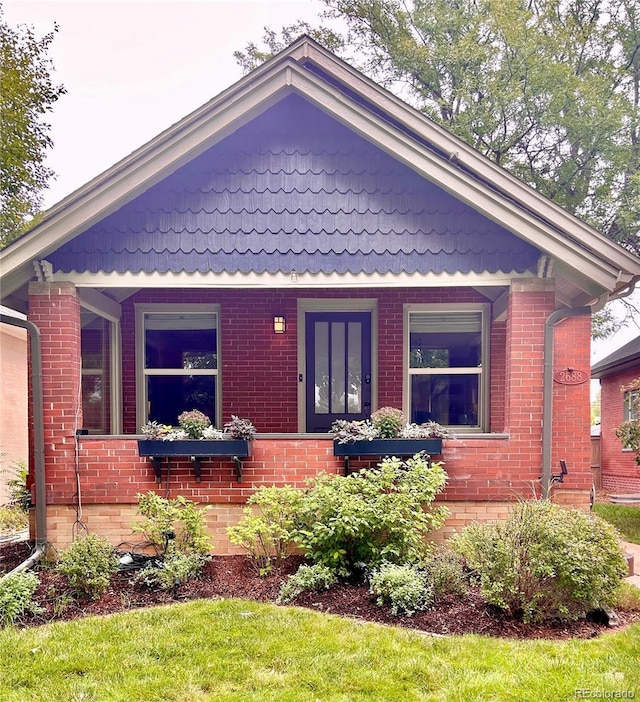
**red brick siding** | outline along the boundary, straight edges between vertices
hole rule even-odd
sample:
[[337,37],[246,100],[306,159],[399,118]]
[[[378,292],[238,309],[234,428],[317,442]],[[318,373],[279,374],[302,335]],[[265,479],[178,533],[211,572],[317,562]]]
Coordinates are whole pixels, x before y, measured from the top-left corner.
[[[222,373],[225,420],[232,412],[251,417],[262,433],[295,431],[297,408],[296,297],[376,298],[379,306],[379,404],[400,405],[402,398],[402,305],[407,302],[480,301],[478,293],[465,290],[379,290],[365,291],[278,291],[152,290],[141,292],[123,304],[123,363],[127,430],[135,433],[134,302],[207,302],[221,305]],[[492,371],[491,424],[494,431],[508,431],[508,438],[468,438],[446,441],[443,458],[449,478],[443,501],[508,502],[520,495],[530,496],[541,475],[541,450],[543,339],[545,321],[554,308],[554,291],[543,281],[513,285],[506,323],[494,324],[492,335]],[[74,505],[77,500],[76,468],[84,504],[134,504],[137,492],[167,488],[156,485],[150,462],[138,457],[135,439],[80,439],[76,455],[74,431],[83,418],[77,405],[80,364],[78,302],[71,284],[37,284],[32,288],[30,318],[41,328],[45,366],[46,498],[51,505]],[[254,488],[262,484],[292,484],[300,486],[319,471],[341,472],[342,460],[333,456],[329,438],[291,439],[260,438],[253,443],[253,455],[243,463],[244,481],[236,482],[231,461],[203,462],[202,483],[196,483],[189,460],[172,462],[168,492],[206,503],[242,504]],[[554,386],[554,461],[565,458],[571,471],[564,485],[554,489],[561,502],[585,502],[590,484],[588,414],[588,384],[581,386]],[[590,338],[588,319],[572,318],[557,325],[554,367],[587,368]],[[288,333],[277,337],[270,328],[273,314],[287,315]]]
[[[162,303],[186,304],[191,303],[219,304],[221,308],[220,332],[221,343],[223,422],[230,419],[231,414],[249,417],[261,433],[294,432],[298,430],[297,407],[298,379],[297,352],[297,298],[350,299],[374,299],[378,301],[378,405],[402,407],[403,329],[403,307],[404,303],[486,302],[485,298],[471,290],[455,290],[376,289],[364,291],[356,290],[252,290],[243,291],[197,290],[144,290],[124,302],[122,324],[124,433],[137,433],[135,410],[135,304]],[[287,319],[287,332],[283,335],[273,334],[272,319],[275,314],[284,314]]]
[[635,462],[635,453],[623,449],[620,442],[615,433],[616,429],[624,419],[624,395],[621,388],[640,376],[640,367],[610,375],[601,380],[601,472],[603,489],[612,492],[640,492],[640,468]]

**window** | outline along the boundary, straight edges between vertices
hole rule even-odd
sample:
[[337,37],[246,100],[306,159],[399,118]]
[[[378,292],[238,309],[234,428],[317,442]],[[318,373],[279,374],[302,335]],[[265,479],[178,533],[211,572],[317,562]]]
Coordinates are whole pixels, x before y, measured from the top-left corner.
[[640,390],[634,390],[630,391],[625,391],[624,396],[624,409],[623,413],[624,417],[624,421],[637,421],[640,417],[638,403],[640,400]]
[[450,306],[407,308],[407,331],[408,402],[410,421],[417,423],[433,420],[447,426],[482,429],[485,423],[488,381],[485,370],[488,366],[487,305],[463,308]]
[[218,376],[218,312],[210,306],[176,306],[151,305],[137,307],[138,339],[137,353],[142,403],[139,407],[139,425],[149,421],[156,421],[162,424],[177,425],[181,411],[197,409],[205,413],[215,423],[218,416],[219,395]]
[[120,407],[120,369],[118,360],[120,356],[120,343],[119,324],[117,320],[105,318],[95,310],[81,307],[81,356],[82,360],[81,383],[83,426],[90,434],[111,434],[121,432]]

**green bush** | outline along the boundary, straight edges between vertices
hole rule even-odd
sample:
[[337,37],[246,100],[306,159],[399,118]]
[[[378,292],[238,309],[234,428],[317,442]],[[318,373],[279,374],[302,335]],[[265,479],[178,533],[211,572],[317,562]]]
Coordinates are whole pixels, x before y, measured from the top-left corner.
[[189,580],[198,576],[209,557],[195,554],[185,554],[172,551],[161,560],[152,565],[146,566],[134,576],[134,583],[141,583],[150,588],[159,588],[163,590],[177,589]]
[[273,568],[274,563],[278,566],[291,552],[297,536],[296,515],[302,503],[303,495],[301,491],[290,486],[276,487],[263,487],[257,489],[247,500],[247,504],[253,506],[244,508],[242,518],[238,524],[227,528],[229,539],[232,543],[242,546],[247,552],[256,572],[261,576],[267,575]]
[[109,542],[94,534],[89,534],[73,542],[67,550],[63,552],[56,566],[56,570],[66,576],[70,585],[78,594],[90,596],[95,599],[99,598],[108,588],[112,575],[118,570],[119,560],[113,548]]
[[342,572],[355,573],[362,563],[375,567],[383,561],[401,563],[421,560],[430,551],[425,537],[429,532],[443,525],[447,509],[428,507],[446,483],[446,474],[439,464],[429,465],[427,458],[420,453],[405,462],[397,458],[386,458],[376,469],[364,470],[346,477],[337,475],[321,475],[314,480],[306,493],[300,509],[300,545],[313,561]]
[[29,570],[4,577],[0,581],[0,626],[5,627],[13,624],[27,613],[38,614],[43,609],[32,599],[39,583],[38,576]]
[[338,582],[336,571],[321,564],[306,565],[306,564],[301,565],[296,573],[288,577],[287,581],[282,586],[277,601],[278,604],[286,604],[291,602],[304,592],[309,591],[317,592],[324,589],[328,589]]
[[179,553],[203,555],[212,549],[212,541],[206,532],[206,508],[200,508],[193,502],[179,496],[174,499],[163,498],[151,491],[145,494],[137,494],[139,503],[137,513],[143,517],[142,521],[133,525],[134,532],[144,534],[157,553],[166,553],[171,543],[171,550]]
[[28,527],[28,517],[26,512],[20,507],[16,505],[7,505],[5,506],[0,506],[0,533],[4,534],[8,534],[24,530]]
[[457,552],[464,556],[469,567],[477,573],[483,594],[487,601],[511,614],[533,622],[555,618],[563,620],[577,619],[593,609],[611,602],[617,589],[627,572],[627,565],[615,528],[596,516],[574,509],[563,508],[546,500],[518,503],[507,520],[494,524],[471,523],[451,541]]
[[428,573],[414,565],[385,563],[372,573],[370,580],[370,592],[377,597],[377,605],[382,606],[391,606],[392,613],[397,616],[403,614],[410,616],[416,612],[426,610],[433,601],[434,596],[433,587],[429,581]]
[[434,600],[441,600],[456,596],[465,595],[468,591],[468,578],[465,572],[462,558],[449,548],[439,548],[432,557],[424,563],[424,569],[433,588]]

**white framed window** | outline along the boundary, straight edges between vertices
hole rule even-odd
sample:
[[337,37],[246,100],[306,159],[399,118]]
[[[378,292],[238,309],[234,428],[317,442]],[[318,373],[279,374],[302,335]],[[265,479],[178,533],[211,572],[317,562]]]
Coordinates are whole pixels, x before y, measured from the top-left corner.
[[624,391],[624,402],[623,417],[625,422],[630,421],[637,421],[640,417],[638,403],[640,400],[640,390]]
[[122,432],[122,403],[120,306],[115,302],[90,289],[82,289],[78,291],[80,305],[81,393],[83,423],[81,428],[87,430],[89,434],[104,435],[118,434]]
[[182,411],[197,409],[209,416],[213,424],[219,426],[220,411],[219,356],[219,305],[187,305],[147,304],[136,306],[136,356],[138,399],[137,417],[139,427],[148,421],[156,421],[162,424],[177,425],[179,415]]
[[405,305],[405,411],[411,421],[419,424],[429,420],[465,431],[486,431],[488,423],[488,387],[490,306],[482,304],[470,305]]

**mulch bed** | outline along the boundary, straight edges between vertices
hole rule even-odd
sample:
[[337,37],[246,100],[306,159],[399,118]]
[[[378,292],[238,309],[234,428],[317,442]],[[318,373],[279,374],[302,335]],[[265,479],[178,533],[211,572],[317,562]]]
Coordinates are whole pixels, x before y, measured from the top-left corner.
[[[54,620],[68,620],[89,615],[103,615],[139,608],[203,598],[243,598],[266,602],[274,602],[287,575],[296,571],[303,559],[299,557],[288,558],[281,572],[266,578],[257,577],[245,556],[215,556],[205,567],[200,578],[187,584],[174,593],[150,590],[132,583],[133,571],[118,572],[106,593],[97,600],[72,600],[65,577],[49,569],[39,568],[40,585],[34,598],[44,607],[44,613],[26,623],[33,626]],[[377,606],[366,585],[345,583],[319,593],[303,593],[293,604],[317,611],[382,624],[405,627],[440,635],[475,633],[489,636],[522,639],[542,638],[547,639],[592,638],[617,629],[608,628],[605,622],[590,619],[567,623],[527,624],[507,616],[485,603],[476,590],[464,597],[440,602],[430,610],[411,616],[393,616],[389,610]],[[23,561],[32,552],[28,542],[0,545],[0,576]],[[620,623],[618,630],[640,620],[640,613],[617,611]]]

